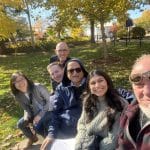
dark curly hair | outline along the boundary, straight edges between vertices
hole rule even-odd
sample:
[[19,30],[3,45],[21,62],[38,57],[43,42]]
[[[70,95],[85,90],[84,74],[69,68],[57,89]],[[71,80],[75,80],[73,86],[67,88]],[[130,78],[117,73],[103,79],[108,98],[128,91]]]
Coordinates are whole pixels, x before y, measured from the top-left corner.
[[12,94],[16,96],[20,91],[16,88],[15,83],[16,80],[18,76],[20,76],[24,77],[27,81],[28,85],[28,89],[31,90],[33,89],[34,85],[33,81],[32,81],[28,78],[27,78],[26,74],[25,76],[22,72],[16,72],[12,74],[10,80],[10,87]]
[[[103,76],[105,79],[108,85],[108,89],[105,96],[106,97],[106,101],[109,107],[117,111],[121,112],[123,110],[123,106],[121,105],[121,101],[118,93],[114,88],[113,83],[111,79],[106,73],[101,70],[94,70],[90,72],[87,79],[86,87],[86,91],[83,93],[82,97],[84,101],[84,108],[87,115],[87,119],[86,122],[88,123],[92,121],[92,120],[95,116],[95,115],[98,111],[96,105],[96,104],[98,100],[98,96],[95,95],[91,93],[89,86],[90,79],[94,76],[96,75],[101,76]],[[108,114],[108,118],[110,122],[113,122],[113,119],[114,117]]]

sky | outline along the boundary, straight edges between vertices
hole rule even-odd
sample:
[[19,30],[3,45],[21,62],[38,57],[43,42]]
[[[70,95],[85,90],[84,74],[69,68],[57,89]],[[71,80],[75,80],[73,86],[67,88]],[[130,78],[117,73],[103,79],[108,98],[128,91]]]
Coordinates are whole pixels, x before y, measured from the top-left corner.
[[[36,21],[35,22],[36,19],[35,18],[41,18],[42,21],[43,19],[43,21],[47,19],[48,21],[47,16],[48,18],[51,14],[51,11],[46,10],[39,8],[35,10],[30,13],[33,14],[34,18],[30,17],[32,18],[31,19],[32,25],[34,25]],[[143,12],[137,9],[135,10],[129,10],[128,12],[131,19],[134,19],[140,17],[142,13]],[[148,10],[149,9],[150,11],[150,5],[147,5],[141,8],[144,10]],[[26,15],[23,16],[26,17]]]
[[[142,15],[142,11],[141,11],[138,9],[134,10],[129,10],[128,13],[130,14],[130,18],[134,19],[140,17]],[[144,10],[150,10],[150,5],[146,5],[147,6],[141,8]]]

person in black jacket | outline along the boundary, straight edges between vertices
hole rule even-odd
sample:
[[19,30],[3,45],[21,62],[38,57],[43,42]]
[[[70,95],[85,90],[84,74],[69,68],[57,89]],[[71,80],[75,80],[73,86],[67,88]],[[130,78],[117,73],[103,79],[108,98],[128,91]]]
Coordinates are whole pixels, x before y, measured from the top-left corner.
[[[64,67],[67,61],[71,59],[69,56],[70,52],[69,48],[66,42],[60,42],[56,45],[55,54],[56,55],[51,56],[50,59],[49,64],[50,62],[50,64],[55,62],[59,62],[59,64],[63,67]],[[51,78],[51,82],[53,91],[55,91],[55,90],[57,83],[56,81]]]
[[56,45],[55,54],[57,55],[54,55],[50,58],[50,62],[48,63],[52,63],[57,61],[58,62],[64,67],[66,63],[70,58],[69,56],[70,52],[69,48],[66,42],[60,42]]
[[41,149],[41,150],[45,150],[49,144],[53,147],[58,139],[65,139],[66,141],[71,138],[75,138],[77,131],[77,123],[82,111],[82,102],[80,97],[83,92],[85,88],[86,80],[88,74],[80,60],[73,58],[75,59],[70,59],[65,66],[64,70],[64,74],[62,82],[57,86],[54,96],[52,97],[53,99],[52,101],[54,102],[53,107],[52,115],[47,137],[45,139],[42,144]]

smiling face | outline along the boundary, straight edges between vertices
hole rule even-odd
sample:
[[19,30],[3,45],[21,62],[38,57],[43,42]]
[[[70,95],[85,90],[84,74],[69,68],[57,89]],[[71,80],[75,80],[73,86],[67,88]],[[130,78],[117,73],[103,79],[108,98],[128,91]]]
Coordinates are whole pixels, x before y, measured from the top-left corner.
[[14,84],[16,88],[17,89],[22,92],[25,93],[27,92],[28,86],[27,80],[22,76],[20,75],[18,75],[15,80],[14,83]]
[[67,75],[69,79],[70,81],[71,79],[71,81],[75,86],[79,86],[80,85],[82,80],[84,76],[84,74],[79,63],[75,61],[71,61],[73,62],[69,62],[67,65]]
[[60,83],[62,81],[63,75],[64,73],[63,68],[56,64],[57,65],[54,65],[50,67],[49,67],[48,71],[52,79],[58,83]]
[[58,57],[60,61],[60,63],[64,63],[66,60],[69,54],[69,52],[70,52],[68,47],[66,43],[65,42],[61,42],[57,44],[56,47],[56,48],[55,52]]
[[105,96],[106,93],[108,89],[108,85],[107,82],[103,76],[98,75],[94,75],[89,81],[89,86],[91,93],[96,95],[97,96],[101,97]]
[[132,83],[132,87],[137,100],[139,104],[140,105],[144,107],[149,107],[150,109],[150,78],[148,76],[149,76],[147,73],[147,76],[145,75],[147,72],[150,71],[150,54],[149,57],[143,57],[136,65],[135,64],[133,68],[130,76],[133,77],[134,75],[141,74],[142,74],[146,76],[143,76],[143,78],[142,82],[139,83],[141,84],[135,84],[133,81]]

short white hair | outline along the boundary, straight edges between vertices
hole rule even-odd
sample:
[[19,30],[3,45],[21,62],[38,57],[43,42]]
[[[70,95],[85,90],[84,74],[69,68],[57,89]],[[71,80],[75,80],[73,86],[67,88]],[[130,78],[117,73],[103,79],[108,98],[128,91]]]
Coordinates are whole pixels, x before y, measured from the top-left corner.
[[135,67],[136,66],[143,60],[146,59],[150,59],[150,54],[144,54],[140,56],[140,57],[136,59],[132,67],[132,71]]
[[59,42],[56,46],[56,50],[58,50],[60,46],[63,46],[64,49],[69,50],[69,48],[66,42]]

